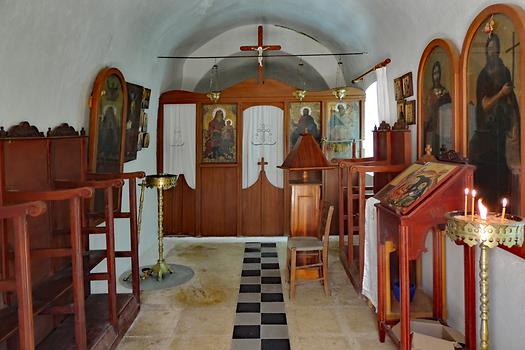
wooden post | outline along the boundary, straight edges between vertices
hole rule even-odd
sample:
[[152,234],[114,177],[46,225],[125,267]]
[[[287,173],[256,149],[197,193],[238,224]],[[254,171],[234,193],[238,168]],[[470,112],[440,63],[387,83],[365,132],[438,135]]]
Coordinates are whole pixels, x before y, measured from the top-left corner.
[[115,255],[114,219],[113,214],[113,187],[107,187],[104,191],[105,200],[106,232],[106,247],[108,282],[108,292],[109,314],[109,321],[116,331],[118,327],[117,293],[116,290],[116,278]]

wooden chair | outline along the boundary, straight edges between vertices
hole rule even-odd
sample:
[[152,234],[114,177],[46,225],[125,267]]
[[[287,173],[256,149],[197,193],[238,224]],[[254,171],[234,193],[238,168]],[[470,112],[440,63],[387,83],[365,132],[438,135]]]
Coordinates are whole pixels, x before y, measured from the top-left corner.
[[[334,206],[324,202],[322,208],[318,229],[318,237],[292,237],[288,239],[287,252],[287,265],[289,273],[289,286],[290,300],[294,300],[295,296],[296,275],[297,269],[314,269],[318,270],[319,278],[304,280],[305,282],[320,281],[324,287],[325,295],[330,296],[328,277],[328,247],[331,221],[333,216]],[[304,257],[312,257],[316,258],[314,262],[301,265],[297,265],[297,259],[299,256]]]

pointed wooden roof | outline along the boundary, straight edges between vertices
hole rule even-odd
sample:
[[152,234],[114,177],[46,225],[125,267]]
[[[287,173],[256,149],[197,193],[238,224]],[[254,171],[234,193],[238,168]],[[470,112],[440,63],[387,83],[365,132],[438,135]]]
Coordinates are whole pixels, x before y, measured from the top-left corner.
[[317,142],[312,135],[308,133],[305,133],[300,135],[293,149],[288,155],[281,166],[278,168],[292,170],[313,170],[332,169],[336,167],[328,161],[322,151]]

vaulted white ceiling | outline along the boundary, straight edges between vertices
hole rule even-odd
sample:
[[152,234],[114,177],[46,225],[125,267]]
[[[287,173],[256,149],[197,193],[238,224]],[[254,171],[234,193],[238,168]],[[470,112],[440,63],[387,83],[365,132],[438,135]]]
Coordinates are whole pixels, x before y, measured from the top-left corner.
[[[459,46],[470,21],[476,13],[492,2],[484,0],[423,0],[219,0],[91,0],[87,1],[75,0],[0,0],[0,96],[3,106],[17,115],[30,114],[34,106],[20,105],[14,96],[24,96],[41,105],[38,110],[50,115],[67,105],[66,110],[85,114],[84,99],[88,96],[94,76],[104,66],[110,65],[120,67],[128,80],[150,86],[155,93],[174,88],[193,88],[206,83],[205,75],[213,63],[207,63],[206,67],[196,67],[195,63],[157,59],[158,55],[192,55],[197,53],[215,56],[218,46],[228,47],[224,54],[230,55],[238,52],[238,45],[255,43],[257,25],[263,24],[268,35],[268,42],[282,45],[284,52],[296,54],[309,50],[330,52],[355,51],[367,51],[367,55],[344,58],[344,72],[348,83],[358,73],[387,57],[392,57],[392,70],[417,67],[418,57],[427,42],[443,33]],[[307,61],[310,74],[307,80],[315,87],[334,86],[335,62],[333,58],[321,62]],[[220,63],[226,70],[229,84],[250,75],[250,64],[243,60]],[[273,74],[290,83],[297,77],[294,60],[273,63]],[[252,64],[255,77],[256,64]],[[514,2],[524,5],[524,0]]]

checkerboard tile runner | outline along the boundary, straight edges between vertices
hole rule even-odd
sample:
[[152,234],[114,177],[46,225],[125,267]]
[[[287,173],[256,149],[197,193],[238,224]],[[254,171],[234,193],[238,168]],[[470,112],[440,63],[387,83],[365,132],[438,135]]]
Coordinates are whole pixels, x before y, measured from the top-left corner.
[[232,350],[289,350],[290,346],[279,266],[276,243],[246,242],[245,248],[242,273],[233,332]]

